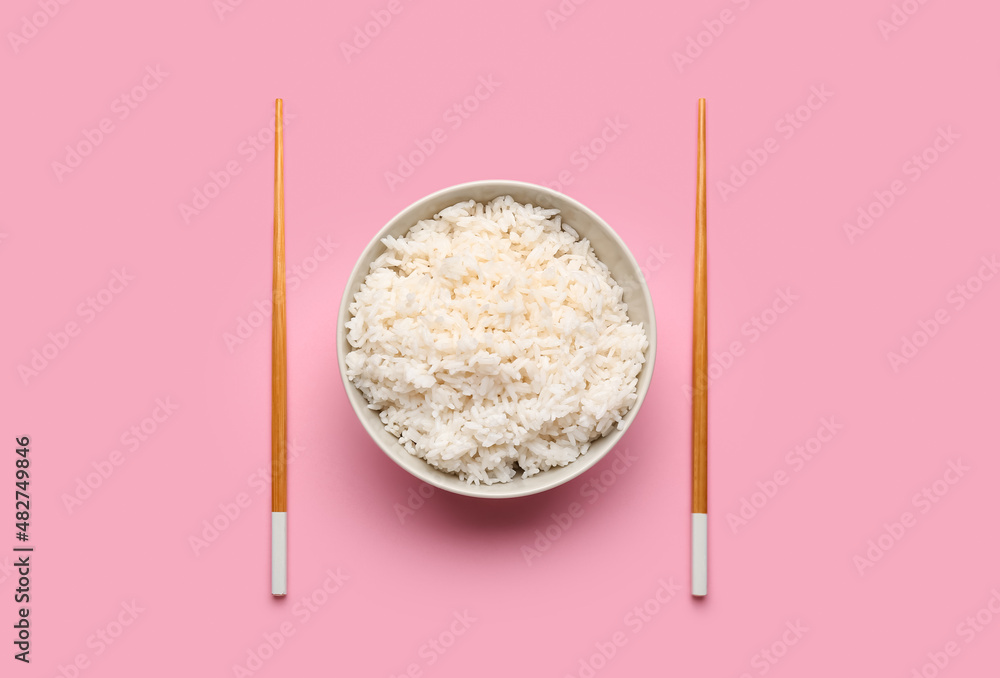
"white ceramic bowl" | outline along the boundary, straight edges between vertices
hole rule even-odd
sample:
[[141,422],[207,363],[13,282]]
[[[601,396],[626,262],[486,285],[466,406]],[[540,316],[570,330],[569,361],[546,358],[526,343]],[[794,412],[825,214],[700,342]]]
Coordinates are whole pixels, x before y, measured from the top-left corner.
[[[434,193],[417,201],[395,216],[374,238],[360,256],[346,286],[339,311],[337,336],[339,369],[348,397],[356,414],[376,444],[395,462],[414,476],[441,489],[468,496],[491,498],[509,498],[537,493],[560,485],[583,473],[598,462],[618,441],[635,418],[650,385],[656,353],[656,334],[653,303],[638,264],[618,235],[595,213],[569,197],[545,187],[516,181],[488,180],[457,185]],[[369,409],[366,397],[348,380],[345,357],[351,349],[347,339],[346,324],[350,318],[349,306],[368,273],[370,264],[385,250],[381,240],[387,236],[401,236],[420,220],[431,218],[443,208],[470,199],[485,203],[501,195],[509,195],[519,203],[559,209],[565,222],[590,241],[598,258],[606,264],[615,280],[623,287],[630,320],[643,323],[649,343],[644,364],[638,378],[637,400],[624,419],[624,428],[614,430],[591,444],[588,452],[566,466],[547,470],[528,478],[517,477],[509,482],[490,485],[471,485],[454,475],[440,471],[406,451],[395,436],[386,431],[377,411]]]

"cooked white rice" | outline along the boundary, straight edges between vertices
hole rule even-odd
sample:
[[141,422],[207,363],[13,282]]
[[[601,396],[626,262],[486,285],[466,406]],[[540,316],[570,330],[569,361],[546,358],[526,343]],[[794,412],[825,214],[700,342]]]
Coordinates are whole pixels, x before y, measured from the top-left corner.
[[350,307],[348,339],[352,349],[346,357],[347,374],[408,452],[475,485],[511,481],[521,469],[524,477],[567,464],[587,452],[591,442],[619,425],[636,399],[637,381],[648,342],[642,325],[629,322],[622,289],[594,253],[590,243],[561,221],[558,210],[522,205],[505,195],[485,205],[471,200],[444,209],[432,219],[420,221],[402,238],[385,237],[386,252],[377,258]]

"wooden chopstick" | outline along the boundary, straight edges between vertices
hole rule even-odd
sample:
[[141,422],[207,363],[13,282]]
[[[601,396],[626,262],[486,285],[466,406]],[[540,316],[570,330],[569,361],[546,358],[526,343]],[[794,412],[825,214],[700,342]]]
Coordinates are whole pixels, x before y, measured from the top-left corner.
[[287,395],[284,229],[283,133],[283,99],[277,99],[275,111],[274,218],[273,267],[272,296],[273,309],[272,322],[272,413],[271,436],[272,474],[272,596],[284,596],[287,592],[287,479],[286,475]]
[[708,395],[707,307],[706,232],[707,219],[706,190],[706,132],[705,115],[706,101],[703,97],[698,103],[698,145],[694,285],[692,396],[692,596],[703,596],[707,595],[707,451]]

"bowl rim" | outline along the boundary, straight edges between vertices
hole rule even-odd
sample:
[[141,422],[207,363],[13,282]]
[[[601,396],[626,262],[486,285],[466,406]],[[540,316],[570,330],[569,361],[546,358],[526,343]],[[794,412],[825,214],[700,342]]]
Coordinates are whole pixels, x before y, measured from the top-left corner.
[[[337,317],[337,329],[336,346],[338,369],[347,398],[356,416],[371,439],[385,455],[414,478],[451,493],[483,499],[507,499],[540,493],[567,483],[583,474],[611,452],[631,425],[644,401],[652,382],[656,353],[656,331],[655,308],[650,290],[640,267],[629,247],[613,228],[592,210],[572,197],[548,187],[523,181],[504,179],[488,179],[460,183],[440,189],[417,199],[406,206],[389,219],[361,251],[345,282]],[[450,484],[438,479],[442,475],[457,479],[457,475],[441,471],[417,456],[426,472],[418,473],[386,448],[374,434],[366,413],[375,412],[352,397],[352,391],[357,393],[362,401],[368,402],[365,397],[349,379],[346,373],[346,356],[340,351],[346,340],[346,323],[350,316],[349,307],[357,290],[350,289],[350,284],[363,268],[369,267],[372,259],[368,254],[380,244],[401,217],[422,204],[433,201],[446,194],[469,192],[479,188],[497,189],[498,195],[504,195],[510,188],[533,191],[552,196],[567,203],[584,214],[601,228],[626,255],[626,259],[634,269],[634,278],[649,311],[649,318],[644,327],[648,342],[642,370],[650,372],[648,378],[640,378],[637,387],[636,400],[627,413],[625,429],[616,428],[598,439],[613,439],[601,453],[592,455],[589,451],[561,468],[573,467],[570,472],[547,483],[533,483],[532,487],[525,488],[516,483],[498,483],[491,485],[476,485],[463,482]],[[540,479],[547,472],[540,472],[531,479]],[[485,494],[481,488],[490,488],[490,494]]]

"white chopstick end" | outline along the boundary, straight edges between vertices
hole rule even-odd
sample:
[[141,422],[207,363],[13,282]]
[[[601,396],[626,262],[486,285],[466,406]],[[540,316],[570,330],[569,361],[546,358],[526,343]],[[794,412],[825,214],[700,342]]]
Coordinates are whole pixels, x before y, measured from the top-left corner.
[[287,594],[287,512],[272,512],[272,596],[283,596]]
[[706,513],[692,513],[692,571],[691,575],[692,589],[692,596],[707,596],[708,560],[707,530],[708,526]]

